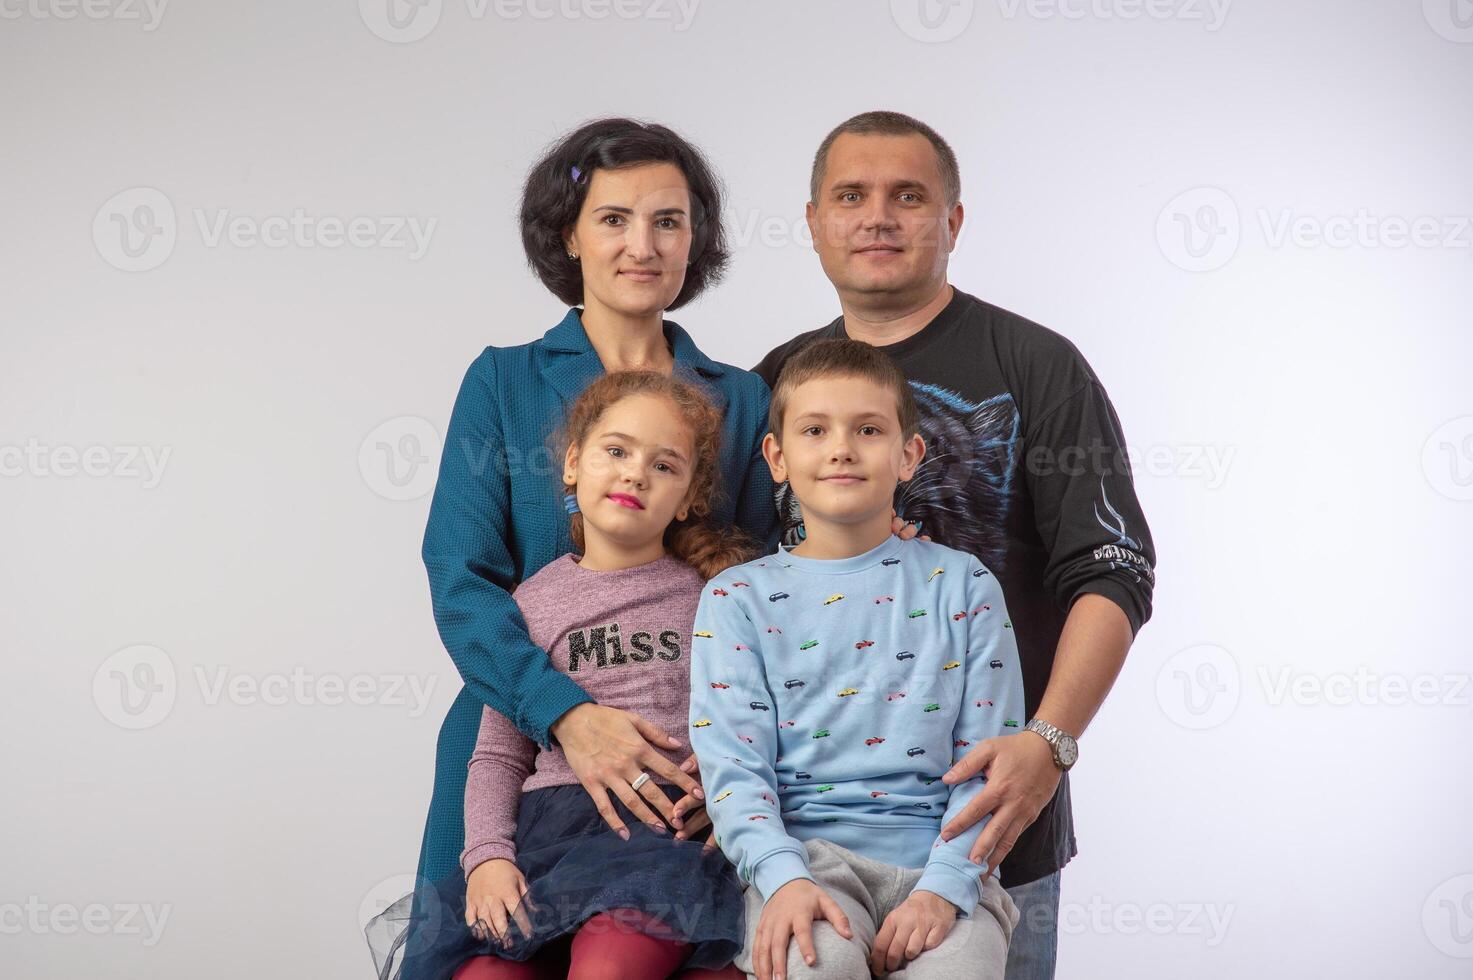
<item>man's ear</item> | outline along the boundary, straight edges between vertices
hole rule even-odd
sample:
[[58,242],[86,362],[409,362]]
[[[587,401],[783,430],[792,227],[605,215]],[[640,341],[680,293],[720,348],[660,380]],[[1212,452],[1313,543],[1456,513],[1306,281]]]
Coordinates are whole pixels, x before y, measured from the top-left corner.
[[957,244],[963,223],[964,213],[962,206],[960,201],[950,209],[947,219],[948,228],[950,233],[950,241],[947,253],[953,252]]
[[762,443],[762,453],[769,466],[774,483],[780,484],[787,479],[785,462],[782,449],[773,433],[769,432],[764,437]]
[[815,252],[819,251],[818,224],[817,210],[815,203],[810,200],[805,206],[805,218],[810,235],[810,241]]
[[899,478],[903,483],[912,479],[926,451],[924,440],[919,433],[915,433],[902,447],[902,457]]

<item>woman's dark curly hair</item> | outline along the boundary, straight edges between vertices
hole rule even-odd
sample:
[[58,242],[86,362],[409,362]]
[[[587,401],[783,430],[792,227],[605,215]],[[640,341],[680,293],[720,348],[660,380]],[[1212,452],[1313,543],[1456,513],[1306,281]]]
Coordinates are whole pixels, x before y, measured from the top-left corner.
[[581,265],[568,257],[564,234],[575,225],[583,206],[594,170],[618,169],[646,163],[669,162],[681,169],[690,190],[692,240],[689,263],[682,288],[668,308],[676,309],[719,281],[730,258],[723,223],[720,181],[699,150],[667,127],[624,118],[605,118],[589,121],[553,144],[528,172],[520,208],[520,223],[523,245],[531,268],[553,294],[569,306],[581,305],[584,295]]

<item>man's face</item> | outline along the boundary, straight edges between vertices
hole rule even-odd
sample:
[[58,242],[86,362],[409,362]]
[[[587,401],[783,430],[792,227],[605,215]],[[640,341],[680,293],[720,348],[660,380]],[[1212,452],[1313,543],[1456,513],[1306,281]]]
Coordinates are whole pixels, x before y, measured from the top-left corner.
[[929,141],[918,133],[897,136],[844,133],[832,143],[816,199],[807,206],[807,220],[823,269],[842,296],[912,298],[929,294],[946,282],[947,262],[961,224],[962,210],[959,204],[948,206],[936,152]]
[[799,385],[791,392],[783,420],[781,445],[768,433],[762,446],[775,481],[788,480],[803,509],[805,522],[815,518],[837,524],[857,524],[891,510],[897,481],[910,479],[924,452],[924,442],[918,434],[904,440],[899,423],[895,396],[889,389],[863,378],[839,376],[818,378]]

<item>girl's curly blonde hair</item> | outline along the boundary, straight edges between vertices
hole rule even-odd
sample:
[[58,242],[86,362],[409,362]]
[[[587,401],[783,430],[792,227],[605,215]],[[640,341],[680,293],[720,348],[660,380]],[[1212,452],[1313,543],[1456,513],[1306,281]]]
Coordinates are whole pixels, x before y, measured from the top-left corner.
[[[691,565],[703,578],[710,579],[730,567],[758,557],[761,552],[749,536],[735,527],[714,525],[709,521],[714,501],[720,498],[718,462],[723,420],[720,411],[695,384],[660,372],[639,370],[607,373],[591,383],[571,405],[564,423],[555,435],[560,459],[565,459],[568,447],[582,444],[606,410],[624,398],[645,393],[667,399],[693,436],[693,462],[688,513],[684,520],[673,520],[664,533],[666,551]],[[580,555],[586,548],[583,515],[574,511],[570,523],[573,543]],[[576,492],[576,486],[563,485],[562,493]]]

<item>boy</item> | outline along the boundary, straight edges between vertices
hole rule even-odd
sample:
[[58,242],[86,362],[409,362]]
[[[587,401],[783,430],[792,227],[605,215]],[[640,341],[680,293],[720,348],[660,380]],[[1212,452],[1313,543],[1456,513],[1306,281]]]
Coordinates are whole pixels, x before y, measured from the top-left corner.
[[761,980],[798,977],[859,978],[871,972],[907,978],[1001,978],[1018,912],[989,869],[967,858],[985,820],[948,842],[938,832],[984,785],[981,777],[950,787],[939,778],[971,744],[1018,729],[1025,713],[1022,680],[1012,630],[998,582],[974,556],[917,538],[904,541],[890,533],[896,481],[910,479],[924,453],[913,397],[903,375],[886,354],[860,341],[817,341],[789,360],[774,391],[763,450],[776,482],[788,481],[802,508],[806,536],[797,546],[730,569],[709,582],[697,610],[691,667],[691,744],[698,758],[716,840],[746,882],[747,938],[735,965]]

